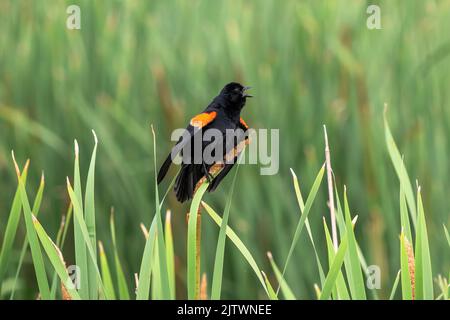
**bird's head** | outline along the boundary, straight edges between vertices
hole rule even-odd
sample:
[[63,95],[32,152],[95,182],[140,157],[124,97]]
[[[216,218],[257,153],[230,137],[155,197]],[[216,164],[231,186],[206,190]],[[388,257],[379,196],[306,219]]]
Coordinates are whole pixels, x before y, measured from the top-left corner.
[[245,105],[246,99],[247,98],[252,97],[252,95],[246,93],[246,91],[252,88],[248,86],[244,86],[240,84],[235,82],[231,82],[226,85],[225,86],[220,92],[220,96],[224,98],[227,103],[231,106],[237,108],[241,108]]

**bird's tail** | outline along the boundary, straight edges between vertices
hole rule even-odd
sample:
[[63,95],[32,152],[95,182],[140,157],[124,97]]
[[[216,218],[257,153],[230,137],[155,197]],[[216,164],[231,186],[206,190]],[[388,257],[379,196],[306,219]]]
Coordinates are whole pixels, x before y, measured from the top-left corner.
[[171,155],[170,153],[160,168],[159,173],[158,171],[157,182],[158,184],[163,180],[168,171],[172,163],[172,160]]
[[183,165],[176,179],[174,188],[176,195],[177,200],[182,203],[189,199],[193,197],[193,192],[194,188],[193,183],[192,170],[191,165]]
[[181,169],[176,179],[174,188],[176,195],[177,201],[184,202],[193,198],[193,195],[197,184],[204,175],[202,165],[190,164],[184,164]]

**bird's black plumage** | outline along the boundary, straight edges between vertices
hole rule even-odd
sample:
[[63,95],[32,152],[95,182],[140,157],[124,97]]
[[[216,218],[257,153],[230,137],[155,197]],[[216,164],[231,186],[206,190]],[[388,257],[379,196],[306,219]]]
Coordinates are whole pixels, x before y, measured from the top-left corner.
[[[158,184],[163,180],[172,163],[175,155],[180,155],[182,158],[180,171],[176,179],[174,188],[176,195],[178,201],[183,202],[192,198],[199,181],[206,178],[211,179],[208,191],[214,191],[233,166],[239,154],[231,153],[236,146],[247,138],[245,134],[248,128],[246,124],[241,117],[241,111],[250,95],[245,92],[249,88],[235,82],[226,85],[207,107],[202,113],[193,118],[185,130],[184,136],[179,140],[163,163],[159,171],[157,179]],[[207,161],[202,158],[201,163],[194,162],[192,157],[195,153],[194,144],[201,137],[201,146],[202,156],[205,148],[217,147],[222,149],[224,155],[228,155],[226,160],[215,162]],[[205,138],[205,132],[209,129],[217,129],[220,134],[220,138],[209,140]],[[215,165],[215,168],[220,167],[220,171],[213,179],[209,173]],[[226,139],[230,133],[237,134],[233,139]],[[186,156],[189,152],[183,154],[187,147],[191,151],[190,155]]]

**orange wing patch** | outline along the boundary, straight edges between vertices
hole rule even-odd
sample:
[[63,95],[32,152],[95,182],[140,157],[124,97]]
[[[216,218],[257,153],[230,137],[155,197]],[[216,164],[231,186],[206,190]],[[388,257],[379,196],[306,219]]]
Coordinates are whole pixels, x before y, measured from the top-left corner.
[[240,124],[246,129],[250,128],[249,127],[243,119],[244,118],[240,118]]
[[215,119],[217,114],[214,110],[213,112],[207,113],[202,113],[198,115],[191,119],[190,124],[195,127],[200,128],[204,127]]

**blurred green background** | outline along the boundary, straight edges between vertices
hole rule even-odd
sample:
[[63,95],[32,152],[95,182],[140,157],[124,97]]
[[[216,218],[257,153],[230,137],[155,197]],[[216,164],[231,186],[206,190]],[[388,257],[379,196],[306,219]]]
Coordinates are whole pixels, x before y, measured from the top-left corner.
[[[270,269],[265,253],[270,250],[281,266],[285,260],[299,214],[289,169],[294,168],[305,194],[324,160],[323,124],[327,124],[334,172],[341,192],[347,185],[352,215],[359,214],[356,234],[368,261],[381,267],[382,283],[381,296],[388,294],[399,267],[399,184],[385,146],[382,118],[385,101],[389,104],[388,115],[394,135],[413,181],[417,178],[422,187],[428,226],[434,274],[448,274],[450,256],[441,225],[449,223],[450,89],[450,1],[154,1],[36,1],[0,0],[0,234],[2,238],[17,181],[9,153],[13,148],[20,163],[31,158],[29,185],[33,193],[37,186],[41,170],[45,171],[46,187],[41,216],[42,223],[53,238],[69,202],[64,181],[73,171],[73,138],[80,143],[82,172],[85,177],[93,141],[90,129],[95,129],[100,140],[96,180],[97,220],[98,236],[109,250],[111,243],[108,220],[111,206],[115,208],[119,248],[130,288],[134,287],[133,273],[138,272],[144,243],[139,224],[149,225],[154,209],[152,183],[154,178],[150,124],[154,124],[157,135],[158,166],[169,151],[171,130],[184,126],[190,117],[202,110],[226,82],[237,81],[253,86],[254,97],[246,106],[243,115],[250,127],[280,129],[280,170],[276,176],[259,176],[259,166],[247,165],[240,168],[229,221],[265,271]],[[230,242],[226,247],[223,298],[264,298],[255,276]],[[303,233],[287,272],[287,281],[300,298],[314,298],[313,284],[320,282],[312,249]],[[172,192],[166,206],[173,210],[177,259],[178,296],[185,297],[186,205],[178,205]],[[326,266],[322,216],[328,217],[326,188],[323,184],[310,216],[310,222],[321,253],[322,264]],[[218,228],[205,217],[203,225],[203,270],[211,277]],[[207,195],[206,201],[222,212],[232,178],[228,177],[216,193]],[[66,25],[66,7],[77,3],[81,9],[81,30],[67,30]],[[381,9],[382,30],[369,30],[366,26],[368,4],[378,4]],[[22,297],[32,297],[36,290],[32,266],[27,264],[22,279]],[[63,249],[68,264],[73,263],[73,248],[69,244]],[[17,245],[12,264],[16,263],[21,246]],[[165,181],[160,193],[168,186]]]

